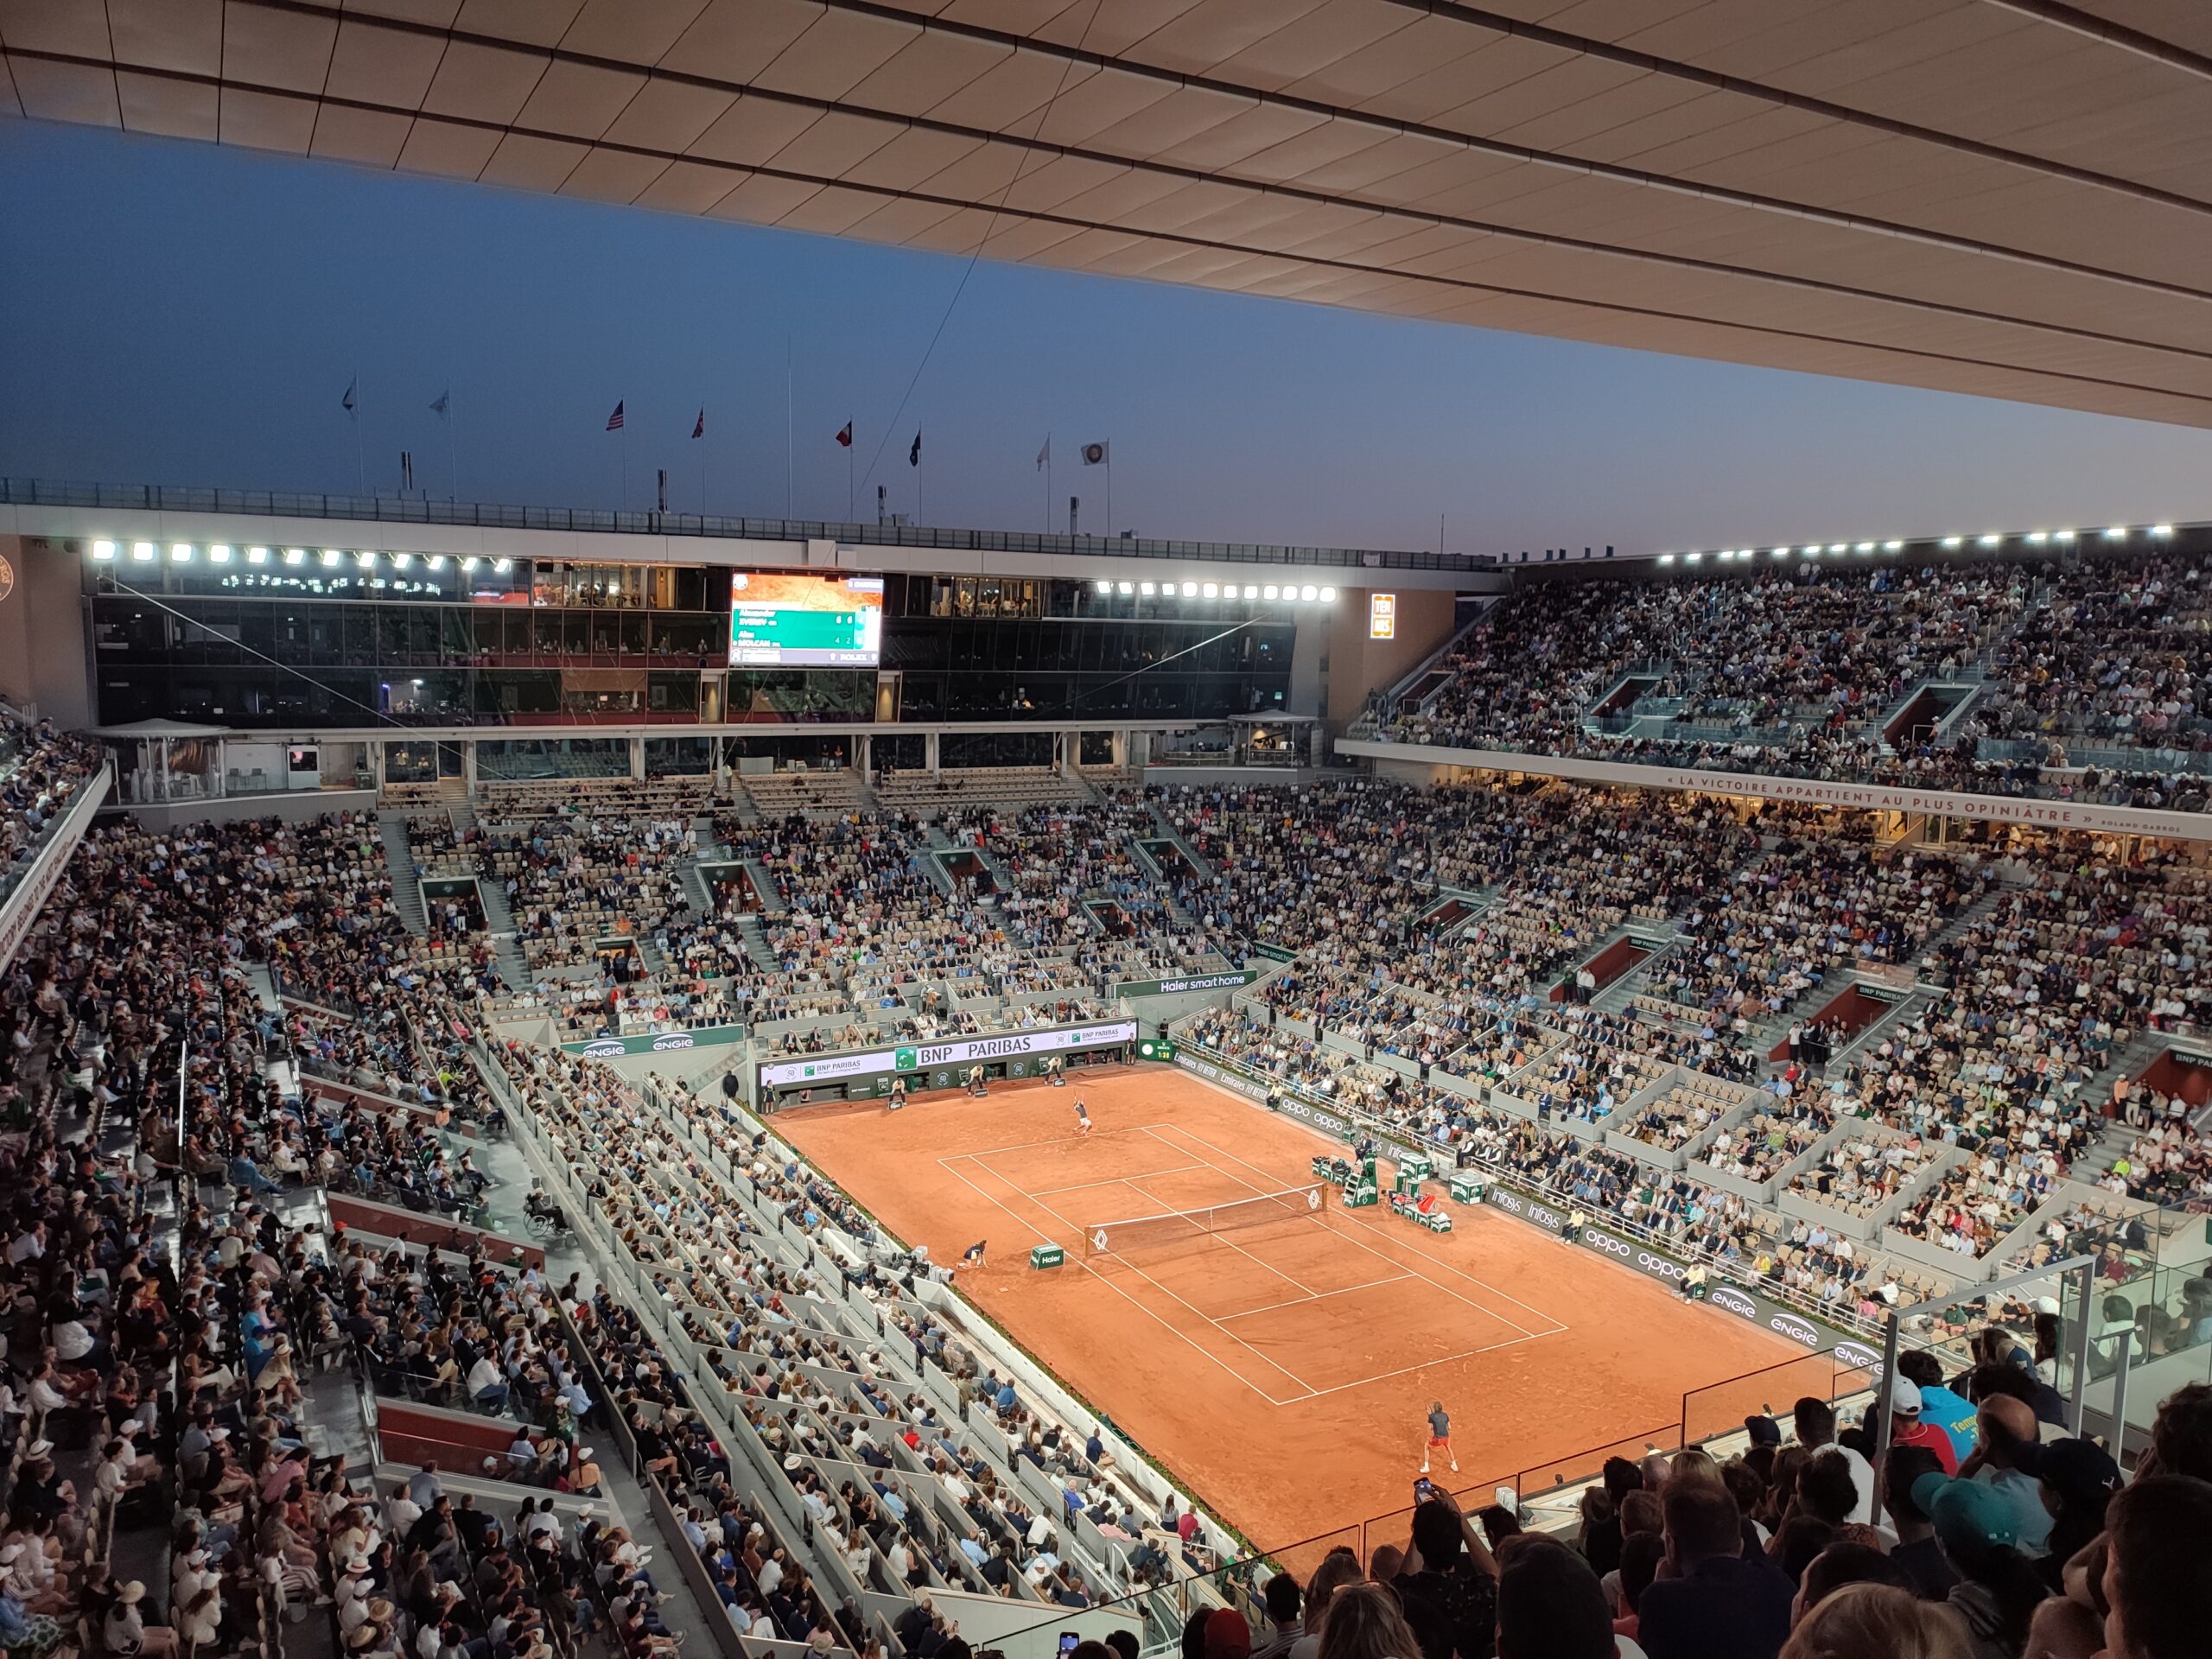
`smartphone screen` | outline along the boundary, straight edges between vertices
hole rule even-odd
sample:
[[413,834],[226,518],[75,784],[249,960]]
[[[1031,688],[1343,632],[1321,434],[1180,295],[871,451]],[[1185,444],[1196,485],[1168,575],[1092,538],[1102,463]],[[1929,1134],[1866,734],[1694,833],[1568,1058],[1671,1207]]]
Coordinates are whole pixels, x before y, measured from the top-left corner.
[[1424,1502],[1434,1496],[1437,1489],[1433,1482],[1427,1477],[1417,1478],[1414,1484],[1414,1493],[1417,1502]]
[[1081,1639],[1078,1632],[1064,1630],[1058,1633],[1058,1654],[1065,1659],[1066,1656],[1071,1655]]

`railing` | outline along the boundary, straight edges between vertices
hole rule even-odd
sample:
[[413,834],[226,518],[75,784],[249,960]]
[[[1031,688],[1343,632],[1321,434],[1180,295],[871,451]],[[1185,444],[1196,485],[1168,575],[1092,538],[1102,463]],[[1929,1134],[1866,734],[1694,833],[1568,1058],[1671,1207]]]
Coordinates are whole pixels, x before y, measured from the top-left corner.
[[962,551],[1215,561],[1230,563],[1472,571],[1492,569],[1486,558],[1414,550],[1389,550],[1047,534],[714,515],[507,505],[391,497],[223,489],[156,485],[119,486],[0,477],[0,505],[239,514],[561,532],[605,532],[792,541],[810,540]]

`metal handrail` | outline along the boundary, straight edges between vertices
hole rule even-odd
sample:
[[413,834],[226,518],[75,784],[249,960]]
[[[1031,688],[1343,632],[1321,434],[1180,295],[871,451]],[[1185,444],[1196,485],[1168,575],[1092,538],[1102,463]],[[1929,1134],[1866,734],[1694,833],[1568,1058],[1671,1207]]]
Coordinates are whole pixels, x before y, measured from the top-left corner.
[[122,486],[0,477],[0,505],[241,514],[563,532],[582,531],[798,541],[808,540],[951,550],[1168,559],[1208,559],[1234,563],[1471,571],[1491,569],[1491,561],[1474,556],[1399,550],[1372,550],[1075,535],[684,513],[509,505],[402,498],[152,485]]

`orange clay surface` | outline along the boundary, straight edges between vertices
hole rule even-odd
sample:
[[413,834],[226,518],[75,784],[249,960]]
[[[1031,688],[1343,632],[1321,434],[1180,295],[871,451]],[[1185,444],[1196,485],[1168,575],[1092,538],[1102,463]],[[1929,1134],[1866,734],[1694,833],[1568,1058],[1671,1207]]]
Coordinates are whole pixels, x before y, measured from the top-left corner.
[[[1433,1399],[1451,1413],[1459,1475],[1437,1460],[1438,1480],[1487,1503],[1491,1487],[1522,1478],[1527,1497],[1553,1484],[1553,1459],[1570,1476],[1594,1471],[1606,1449],[1639,1457],[1647,1440],[1676,1444],[1686,1393],[1774,1365],[1783,1369],[1690,1400],[1692,1438],[1734,1426],[1746,1411],[1828,1390],[1831,1363],[1722,1312],[1684,1306],[1662,1285],[1491,1208],[1451,1205],[1454,1231],[1436,1236],[1381,1206],[1347,1211],[1325,1187],[1322,1209],[1221,1233],[1158,1236],[1085,1258],[1079,1236],[1100,1224],[1213,1205],[1310,1184],[1312,1157],[1340,1146],[1177,1070],[1149,1067],[1080,1070],[1065,1087],[999,1084],[984,1100],[944,1092],[892,1115],[876,1102],[802,1108],[777,1114],[776,1130],[902,1238],[950,1264],[978,1239],[989,1242],[987,1267],[959,1271],[956,1287],[1248,1538],[1271,1550],[1408,1508]],[[1032,1270],[1029,1249],[1047,1241],[1068,1251],[1058,1269]],[[1072,1103],[1086,1101],[1095,1129],[1078,1138]],[[1362,1542],[1404,1541],[1395,1518]]]

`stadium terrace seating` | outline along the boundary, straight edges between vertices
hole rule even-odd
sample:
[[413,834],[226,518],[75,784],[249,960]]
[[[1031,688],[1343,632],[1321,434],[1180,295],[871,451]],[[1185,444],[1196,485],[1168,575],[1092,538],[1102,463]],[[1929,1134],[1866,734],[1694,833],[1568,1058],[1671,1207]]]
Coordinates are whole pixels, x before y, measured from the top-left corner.
[[823,811],[842,813],[855,810],[862,805],[862,780],[857,772],[846,769],[745,772],[734,780],[766,817],[783,818],[803,812]]
[[[2057,562],[2003,560],[1913,568],[1795,562],[1695,579],[1528,583],[1498,603],[1446,658],[1452,678],[1421,706],[1396,710],[1379,734],[1397,741],[2009,794],[2034,794],[2178,810],[2205,810],[2212,772],[2212,696],[2197,670],[2212,613],[2203,556],[2075,556]],[[1893,747],[1882,730],[1906,692],[1928,681],[1972,688],[1974,698],[1939,745],[1916,737]]]
[[675,861],[696,850],[696,834],[687,816],[662,818],[640,825],[626,816],[601,818],[581,811],[532,818],[486,817],[481,822],[480,856],[486,873],[505,885],[520,946],[532,969],[587,964],[602,939],[634,938],[656,929],[682,897]]
[[1082,798],[1082,787],[1052,767],[983,767],[945,770],[938,772],[897,771],[880,779],[876,786],[877,798],[887,807],[918,811],[934,806],[985,802],[1008,806],[1073,802]]

